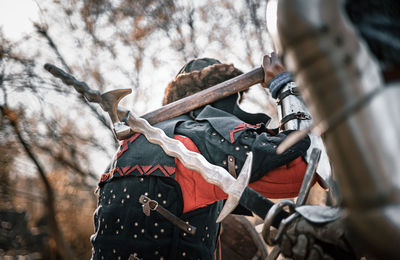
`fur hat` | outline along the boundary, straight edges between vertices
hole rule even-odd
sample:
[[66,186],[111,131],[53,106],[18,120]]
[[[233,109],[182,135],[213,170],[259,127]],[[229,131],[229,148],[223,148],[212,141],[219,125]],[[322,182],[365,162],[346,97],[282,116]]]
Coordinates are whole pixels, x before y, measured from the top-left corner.
[[177,75],[168,85],[165,91],[163,102],[163,106],[173,102],[218,84],[239,75],[243,73],[243,72],[237,69],[231,64],[223,64],[219,61],[215,59],[206,58],[194,59],[184,65]]

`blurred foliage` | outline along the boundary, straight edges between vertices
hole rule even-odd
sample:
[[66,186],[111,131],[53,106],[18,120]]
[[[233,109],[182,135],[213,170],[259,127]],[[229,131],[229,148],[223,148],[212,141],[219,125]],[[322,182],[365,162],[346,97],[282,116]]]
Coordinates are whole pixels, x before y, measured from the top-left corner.
[[[98,106],[89,104],[80,96],[47,73],[42,67],[46,62],[53,63],[100,92],[123,87],[129,87],[135,90],[122,104],[138,114],[142,114],[160,106],[164,88],[186,61],[195,57],[213,57],[234,65],[244,71],[260,66],[262,55],[272,50],[264,25],[265,1],[245,0],[238,1],[228,0],[187,1],[121,0],[108,1],[104,0],[46,0],[38,2],[40,9],[40,19],[33,24],[36,31],[18,40],[10,40],[0,31],[0,211],[15,212],[24,212],[27,222],[26,231],[35,239],[39,255],[30,255],[34,258],[57,259],[72,255],[79,259],[89,257],[91,253],[89,239],[93,229],[92,214],[95,207],[95,197],[93,193],[98,178],[118,144],[114,139],[106,116]],[[274,112],[267,94],[260,92],[257,99],[249,95],[254,106]],[[12,249],[0,248],[0,254],[34,254],[22,242]],[[4,224],[6,229],[12,225]],[[3,219],[2,223],[10,223]]]

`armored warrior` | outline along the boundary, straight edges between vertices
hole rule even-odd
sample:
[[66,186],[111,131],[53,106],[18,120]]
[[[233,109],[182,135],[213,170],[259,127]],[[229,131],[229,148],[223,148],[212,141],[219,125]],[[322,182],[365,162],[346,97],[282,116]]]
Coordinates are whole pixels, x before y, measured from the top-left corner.
[[[168,156],[158,145],[149,143],[143,135],[137,133],[122,141],[118,151],[106,172],[101,177],[98,191],[99,199],[94,218],[95,232],[91,238],[93,249],[93,259],[218,259],[218,239],[220,224],[215,222],[227,196],[220,188],[205,181],[197,172],[188,169],[176,158]],[[267,198],[282,198],[295,197],[299,191],[307,164],[303,158],[310,144],[308,136],[279,156],[275,150],[280,143],[289,133],[267,128],[270,117],[264,114],[251,114],[244,111],[238,105],[241,95],[238,93],[175,118],[154,125],[162,129],[169,137],[179,140],[190,150],[201,154],[211,163],[225,168],[234,178],[240,172],[246,158],[246,153],[251,151],[254,156],[249,186]],[[179,72],[166,88],[163,104],[165,105],[239,75],[243,73],[231,64],[224,64],[214,59],[205,58],[191,60]],[[281,72],[271,67],[263,69],[270,72],[267,81]],[[236,210],[243,214],[243,209]]]

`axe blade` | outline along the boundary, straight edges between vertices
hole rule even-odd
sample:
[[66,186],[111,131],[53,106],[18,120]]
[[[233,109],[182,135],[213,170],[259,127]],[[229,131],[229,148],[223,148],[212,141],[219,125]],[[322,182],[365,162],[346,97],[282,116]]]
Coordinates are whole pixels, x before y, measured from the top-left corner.
[[218,223],[222,221],[226,217],[236,208],[239,203],[240,198],[244,192],[244,188],[248,185],[250,179],[252,166],[253,156],[252,152],[249,152],[239,175],[235,183],[229,187],[230,193],[228,193],[228,197],[223,208],[216,221]]

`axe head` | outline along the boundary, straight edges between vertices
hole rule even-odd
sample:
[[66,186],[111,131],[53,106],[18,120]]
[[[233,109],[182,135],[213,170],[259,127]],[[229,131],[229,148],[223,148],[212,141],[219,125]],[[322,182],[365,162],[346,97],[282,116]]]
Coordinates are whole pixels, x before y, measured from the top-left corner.
[[249,152],[247,156],[246,160],[236,181],[229,188],[228,197],[223,208],[216,221],[218,223],[222,221],[226,217],[236,208],[239,203],[240,198],[248,184],[250,179],[252,166],[253,156],[252,152]]

